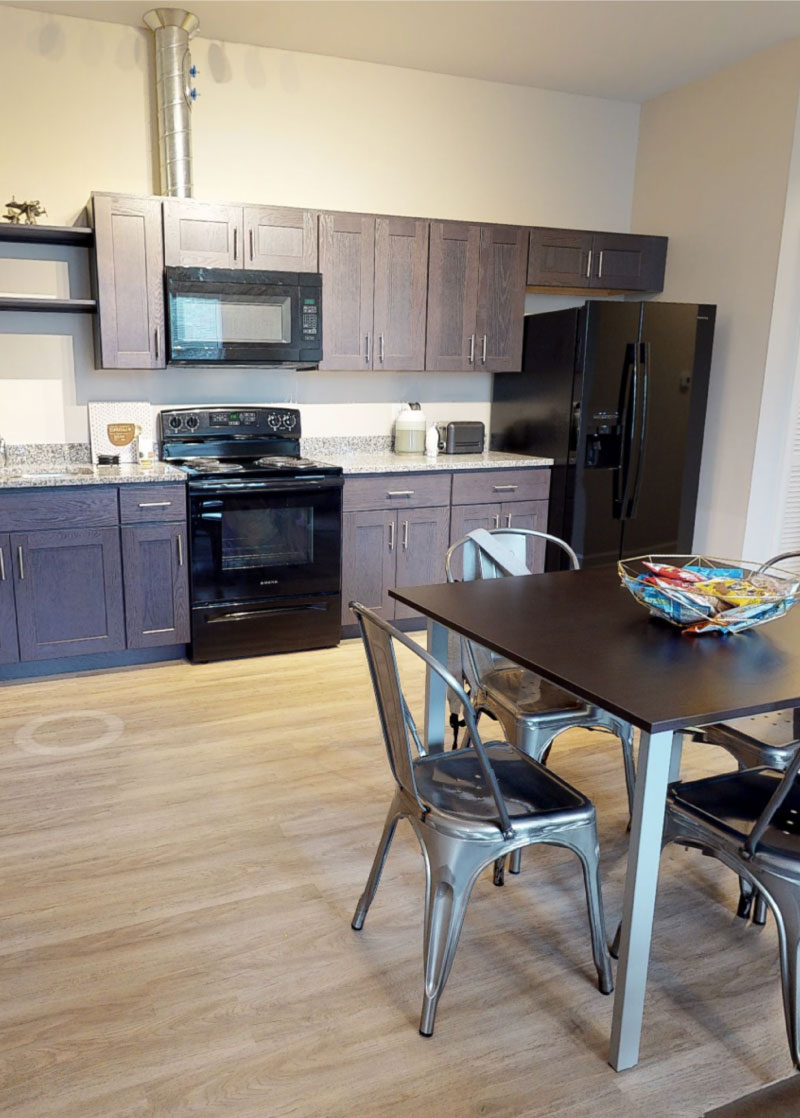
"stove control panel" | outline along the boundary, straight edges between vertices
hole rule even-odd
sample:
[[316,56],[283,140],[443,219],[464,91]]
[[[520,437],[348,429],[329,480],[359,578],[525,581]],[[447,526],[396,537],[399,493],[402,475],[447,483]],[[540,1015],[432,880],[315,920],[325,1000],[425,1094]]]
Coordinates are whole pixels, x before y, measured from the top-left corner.
[[230,407],[216,407],[208,409],[189,408],[164,410],[160,414],[160,431],[162,439],[213,436],[219,437],[240,435],[249,436],[269,435],[297,439],[301,435],[300,414],[298,410],[284,407],[262,407],[246,406],[242,408]]

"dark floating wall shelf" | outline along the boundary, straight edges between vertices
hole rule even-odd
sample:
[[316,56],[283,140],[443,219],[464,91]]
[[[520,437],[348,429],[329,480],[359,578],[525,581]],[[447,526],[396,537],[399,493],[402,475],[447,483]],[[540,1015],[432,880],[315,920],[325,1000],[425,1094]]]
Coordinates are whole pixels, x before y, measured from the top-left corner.
[[67,245],[81,247],[90,247],[94,240],[94,232],[92,228],[80,226],[68,227],[40,225],[14,224],[0,221],[0,242],[12,242],[34,244]]
[[96,301],[89,299],[64,299],[29,296],[0,295],[0,310],[72,313],[95,313],[97,306]]

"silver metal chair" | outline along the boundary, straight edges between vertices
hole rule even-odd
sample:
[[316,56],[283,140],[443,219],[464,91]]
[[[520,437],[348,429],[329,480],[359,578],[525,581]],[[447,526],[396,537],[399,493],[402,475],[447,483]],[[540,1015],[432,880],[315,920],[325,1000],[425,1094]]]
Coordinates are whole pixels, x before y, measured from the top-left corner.
[[699,848],[723,862],[764,899],[773,912],[778,930],[784,1006],[788,1038],[794,1065],[800,1069],[800,1007],[798,1001],[798,979],[800,975],[800,793],[796,778],[800,765],[800,755],[798,751],[783,775],[767,768],[750,769],[684,783],[677,782],[669,788],[665,824],[664,845],[675,842]]
[[[605,930],[598,867],[598,845],[594,806],[586,797],[505,740],[482,743],[476,724],[474,710],[464,690],[447,669],[405,635],[359,603],[350,602],[361,629],[389,761],[396,788],[367,883],[354,914],[351,927],[360,930],[373,900],[398,820],[407,818],[419,841],[426,869],[426,892],[424,930],[424,993],[419,1030],[425,1037],[433,1034],[436,1008],[452,965],[472,887],[481,871],[510,852],[539,842],[563,846],[575,852],[582,865],[587,899],[594,960],[601,992],[610,993],[613,987]],[[461,702],[470,744],[456,750],[426,754],[401,688],[395,655],[395,642],[402,644],[444,680]]]
[[[800,709],[773,712],[729,721],[691,730],[688,735],[693,741],[720,746],[736,760],[739,770],[765,766],[780,773],[786,771],[800,748]],[[754,924],[763,925],[766,920],[766,902],[750,885],[746,880],[742,878],[737,915],[745,920],[752,914]]]
[[[621,741],[629,808],[632,812],[635,777],[632,727],[621,719],[575,697],[553,684],[469,640],[462,638],[462,673],[469,687],[473,703],[478,711],[488,711],[501,723],[507,738],[534,759],[545,763],[555,738],[565,730],[577,727],[604,730],[616,735]],[[577,555],[566,542],[546,533],[523,529],[502,528],[470,534],[453,544],[447,552],[445,564],[447,581],[456,582],[458,572],[465,581],[531,573],[524,561],[529,540],[549,541],[567,554],[573,570],[581,567]]]

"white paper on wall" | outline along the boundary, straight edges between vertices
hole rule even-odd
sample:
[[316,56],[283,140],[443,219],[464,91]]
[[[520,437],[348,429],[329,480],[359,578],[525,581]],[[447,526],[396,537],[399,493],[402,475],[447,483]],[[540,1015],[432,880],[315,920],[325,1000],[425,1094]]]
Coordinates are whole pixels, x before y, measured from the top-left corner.
[[92,461],[97,462],[98,454],[114,454],[119,456],[120,463],[138,463],[138,437],[153,440],[153,413],[148,401],[123,401],[119,402],[88,402]]

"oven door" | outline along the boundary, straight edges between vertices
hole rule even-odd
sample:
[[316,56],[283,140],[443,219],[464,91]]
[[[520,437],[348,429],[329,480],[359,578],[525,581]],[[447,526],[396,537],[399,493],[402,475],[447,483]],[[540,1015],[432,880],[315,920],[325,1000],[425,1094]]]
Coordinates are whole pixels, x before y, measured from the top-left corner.
[[242,482],[217,482],[210,488],[190,486],[192,605],[253,601],[300,595],[339,593],[341,576],[341,516],[342,478],[325,478],[318,481]]

